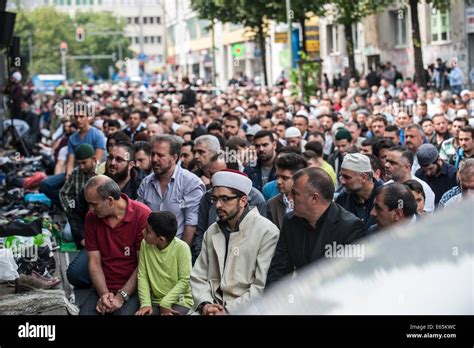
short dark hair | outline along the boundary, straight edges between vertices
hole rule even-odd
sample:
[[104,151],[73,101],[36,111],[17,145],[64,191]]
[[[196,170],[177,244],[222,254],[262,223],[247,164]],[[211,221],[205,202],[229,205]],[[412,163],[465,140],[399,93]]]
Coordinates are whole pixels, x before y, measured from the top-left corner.
[[395,209],[402,208],[404,217],[409,217],[415,215],[417,211],[417,204],[413,194],[409,188],[403,184],[397,183],[392,183],[377,187],[375,191],[375,196],[382,194],[384,194],[383,204],[387,206],[390,212]]
[[120,122],[117,120],[114,119],[110,120],[105,120],[104,122],[104,126],[111,127],[115,127],[120,129],[121,127]]
[[122,131],[118,131],[114,133],[107,138],[106,148],[110,147],[109,146],[110,140],[114,140],[116,142],[114,143],[127,142],[131,142],[131,138],[128,136]]
[[414,191],[422,195],[423,198],[426,199],[423,187],[417,180],[412,179],[402,183],[406,186],[412,191]]
[[301,149],[299,148],[294,147],[290,146],[282,146],[278,152],[278,154],[285,154],[292,153],[300,155],[302,154]]
[[379,157],[380,153],[380,151],[384,149],[388,149],[392,148],[396,146],[391,140],[383,138],[379,139],[373,145],[373,152],[375,156]]
[[224,122],[226,120],[233,121],[237,121],[238,125],[239,128],[241,125],[241,121],[239,117],[228,113],[226,113],[223,118]]
[[369,157],[372,170],[375,172],[376,170],[380,170],[383,171],[384,167],[383,169],[382,164],[379,158],[372,154],[368,154],[370,155],[365,155]]
[[309,123],[308,117],[304,115],[300,115],[302,114],[298,115],[295,115],[294,118],[303,118],[305,121],[306,125],[310,124]]
[[271,142],[275,142],[275,140],[271,131],[265,130],[261,130],[257,132],[254,137],[254,142],[258,139],[266,137],[269,137]]
[[310,141],[305,144],[305,150],[308,151],[313,151],[316,155],[318,158],[323,157],[323,145],[318,141]]
[[398,127],[395,125],[388,125],[385,129],[386,132],[395,132],[397,136],[400,136],[400,131],[399,127]]
[[373,147],[374,143],[375,143],[375,139],[373,138],[366,138],[363,142],[362,140],[361,146],[369,146]]
[[194,142],[192,141],[187,141],[185,142],[181,145],[181,149],[182,148],[186,146],[190,146],[191,150],[191,152],[194,148]]
[[120,147],[124,149],[129,155],[128,161],[135,161],[135,152],[133,143],[124,141],[122,142],[119,142],[113,146],[116,147]]
[[453,122],[464,122],[465,126],[468,126],[469,124],[469,122],[467,118],[465,117],[459,116],[461,117],[455,117],[453,120]]
[[331,202],[334,197],[335,187],[333,181],[329,175],[323,170],[319,168],[310,167],[299,170],[292,176],[294,181],[304,176],[308,176],[308,180],[307,185],[312,189],[316,191],[321,194],[322,198],[327,202]]
[[211,130],[218,130],[222,131],[222,124],[221,122],[216,120],[216,121],[211,122],[208,126],[207,129],[208,133]]
[[424,123],[429,122],[433,123],[432,119],[428,118],[423,118],[419,123],[420,126],[423,126]]
[[288,153],[278,158],[277,159],[275,163],[276,167],[283,170],[288,170],[292,172],[292,174],[299,170],[307,167],[308,163],[306,159],[302,156],[297,154],[292,153]]
[[470,132],[471,134],[471,136],[474,140],[474,128],[470,126],[465,126],[460,129],[460,131],[465,132]]
[[158,212],[151,212],[147,220],[147,222],[157,237],[164,236],[169,243],[176,235],[178,226],[177,224],[177,220],[174,214],[168,211],[162,211]]
[[138,141],[134,143],[134,150],[136,154],[139,151],[144,151],[144,152],[147,156],[151,156],[151,150],[152,148],[150,143],[146,141]]
[[381,114],[377,114],[377,116],[376,114],[372,120],[372,125],[375,122],[383,122],[386,128],[388,124],[388,123],[386,118],[382,115]]
[[399,146],[395,146],[391,148],[390,147],[389,151],[393,151],[401,153],[401,156],[407,160],[410,164],[410,166],[413,166],[414,161],[414,157],[413,153],[404,147]]

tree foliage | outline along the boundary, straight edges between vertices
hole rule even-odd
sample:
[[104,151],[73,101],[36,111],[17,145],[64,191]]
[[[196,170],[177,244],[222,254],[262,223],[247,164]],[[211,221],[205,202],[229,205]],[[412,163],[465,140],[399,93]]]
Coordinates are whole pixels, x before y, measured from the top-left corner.
[[[24,74],[29,76],[40,73],[51,74],[61,73],[61,56],[59,48],[61,42],[66,42],[68,46],[68,55],[83,55],[110,54],[117,53],[119,44],[122,49],[124,57],[132,55],[128,48],[130,41],[122,34],[115,37],[107,36],[87,36],[88,31],[119,31],[123,33],[125,25],[124,21],[119,21],[109,13],[86,13],[78,12],[73,20],[67,13],[56,11],[55,7],[41,7],[31,11],[18,10],[15,28],[15,35],[21,37],[21,69]],[[93,66],[96,73],[104,78],[108,78],[108,66],[116,64],[110,60],[83,60],[79,61],[67,60],[67,66],[68,78],[84,79],[81,68],[85,65]],[[85,27],[86,37],[83,42],[76,42],[76,26]],[[29,43],[31,39],[31,50],[32,62],[29,61]]]

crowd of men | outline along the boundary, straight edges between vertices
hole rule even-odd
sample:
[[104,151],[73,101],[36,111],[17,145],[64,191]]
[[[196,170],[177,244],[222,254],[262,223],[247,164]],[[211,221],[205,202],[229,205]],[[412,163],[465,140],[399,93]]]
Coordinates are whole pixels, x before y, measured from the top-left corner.
[[[365,79],[351,80],[347,88],[340,87],[316,94],[304,103],[284,86],[271,88],[245,87],[207,93],[196,92],[188,79],[184,77],[179,88],[166,92],[157,84],[148,87],[122,83],[115,85],[104,84],[86,88],[78,84],[64,87],[54,95],[33,94],[19,104],[17,119],[35,116],[41,127],[50,131],[36,134],[41,149],[51,151],[55,159],[55,166],[39,188],[66,214],[73,239],[81,251],[68,267],[68,279],[73,286],[92,289],[81,309],[82,314],[101,314],[174,315],[190,313],[213,315],[232,313],[283,278],[326,256],[328,245],[362,243],[365,237],[380,233],[397,224],[414,224],[439,210],[450,206],[474,193],[474,93],[468,90],[457,93],[420,89],[408,78],[395,86],[387,78],[371,84]],[[18,83],[16,75],[11,82]]]

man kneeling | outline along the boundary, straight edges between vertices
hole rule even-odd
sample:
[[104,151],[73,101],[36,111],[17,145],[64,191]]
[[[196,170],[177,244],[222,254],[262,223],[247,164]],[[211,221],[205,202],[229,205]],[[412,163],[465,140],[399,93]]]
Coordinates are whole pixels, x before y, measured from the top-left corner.
[[112,313],[116,315],[132,315],[139,309],[139,300],[136,294],[137,280],[138,253],[143,236],[142,232],[146,225],[147,219],[151,210],[143,204],[130,199],[126,195],[121,193],[120,187],[109,177],[100,175],[90,179],[85,185],[84,194],[91,210],[87,213],[85,223],[85,247],[88,253],[89,261],[89,272],[92,280],[93,288],[80,310],[81,315],[92,315]]
[[235,312],[238,307],[264,292],[267,272],[275,250],[279,235],[279,230],[273,223],[260,215],[257,208],[249,209],[248,204],[248,195],[252,187],[252,181],[243,173],[227,169],[216,173],[212,178],[213,190],[211,200],[215,204],[219,220],[210,226],[204,234],[202,249],[191,273],[191,286],[194,299],[194,305],[193,310],[203,315],[217,315]]

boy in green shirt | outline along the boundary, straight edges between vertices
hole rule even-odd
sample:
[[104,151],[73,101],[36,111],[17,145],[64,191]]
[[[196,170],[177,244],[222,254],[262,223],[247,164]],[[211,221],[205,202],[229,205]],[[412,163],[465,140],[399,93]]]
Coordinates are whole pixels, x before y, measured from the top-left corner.
[[144,233],[144,238],[142,242],[139,256],[138,277],[138,290],[141,307],[135,315],[150,315],[154,314],[167,315],[185,315],[193,304],[192,294],[190,285],[191,261],[191,252],[187,243],[175,237],[177,230],[177,221],[174,214],[166,211],[150,213]]

